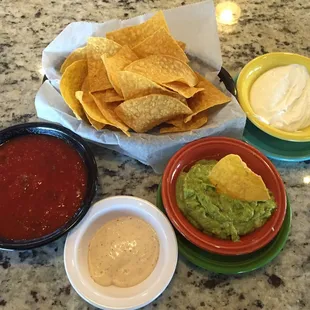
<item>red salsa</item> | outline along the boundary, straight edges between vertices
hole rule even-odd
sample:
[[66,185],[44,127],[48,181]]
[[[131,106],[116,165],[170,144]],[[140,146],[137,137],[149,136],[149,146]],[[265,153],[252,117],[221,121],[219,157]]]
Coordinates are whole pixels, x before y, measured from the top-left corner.
[[0,238],[19,240],[29,240],[50,234],[62,226],[77,212],[86,193],[87,175],[84,163],[78,152],[62,140],[57,138],[45,135],[27,135],[12,139],[0,146]]

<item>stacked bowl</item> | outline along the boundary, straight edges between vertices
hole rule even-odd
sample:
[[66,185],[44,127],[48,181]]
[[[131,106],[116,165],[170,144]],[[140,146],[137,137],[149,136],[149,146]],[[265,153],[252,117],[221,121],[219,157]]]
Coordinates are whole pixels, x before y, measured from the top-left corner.
[[[280,52],[270,53],[258,57],[249,62],[241,71],[237,79],[238,100],[247,117],[247,124],[244,133],[244,140],[254,146],[270,158],[286,161],[296,162],[310,159],[310,126],[296,131],[287,131],[272,126],[264,121],[256,115],[251,104],[251,90],[255,82],[265,73],[270,70],[275,68],[294,64],[304,66],[310,74],[310,58],[297,54]],[[281,90],[274,89],[280,94]],[[288,80],[287,76],[284,85]],[[283,84],[278,87],[283,87]]]
[[[289,234],[291,219],[291,209],[288,201],[283,182],[274,166],[266,157],[253,147],[241,141],[223,137],[212,137],[198,140],[187,145],[178,151],[170,160],[165,170],[157,198],[157,206],[165,211],[177,232],[178,243],[181,254],[194,264],[211,271],[226,274],[237,274],[251,271],[263,266],[277,256],[283,247]],[[264,225],[248,234],[241,236],[239,241],[225,240],[221,239],[216,236],[205,233],[195,227],[184,215],[181,211],[176,198],[176,184],[181,172],[187,171],[196,163],[201,160],[219,160],[230,154],[238,155],[254,173],[261,176],[264,182],[274,198],[276,205],[276,209]]]

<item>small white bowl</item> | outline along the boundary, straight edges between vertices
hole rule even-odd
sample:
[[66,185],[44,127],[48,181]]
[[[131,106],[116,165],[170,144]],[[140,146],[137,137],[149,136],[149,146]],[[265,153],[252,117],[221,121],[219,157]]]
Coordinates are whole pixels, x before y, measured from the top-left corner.
[[[158,297],[165,289],[171,280],[175,271],[178,255],[177,243],[175,233],[169,221],[161,211],[148,201],[139,198],[128,196],[117,196],[101,200],[93,205],[90,210],[78,226],[71,231],[67,237],[64,252],[64,262],[67,275],[72,286],[81,297],[94,306],[103,309],[137,309],[146,305]],[[88,250],[89,244],[96,231],[108,221],[118,217],[130,215],[140,217],[151,225],[156,232],[160,243],[160,249],[159,258],[156,267],[149,277],[139,284],[129,288],[121,288],[113,286],[103,287],[94,282],[90,275],[88,267]]]

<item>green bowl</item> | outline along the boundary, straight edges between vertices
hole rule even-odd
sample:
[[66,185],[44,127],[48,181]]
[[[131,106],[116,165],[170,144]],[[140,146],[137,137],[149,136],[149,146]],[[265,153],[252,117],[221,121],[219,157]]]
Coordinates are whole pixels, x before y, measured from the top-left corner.
[[[181,254],[192,263],[204,269],[214,272],[224,274],[240,274],[256,270],[264,266],[273,260],[280,252],[283,248],[288,238],[290,230],[292,214],[289,201],[287,198],[287,212],[282,227],[277,235],[268,245],[261,249],[250,254],[235,256],[224,256],[208,252],[201,249],[192,244],[179,233],[176,231],[178,243],[178,247]],[[158,188],[156,205],[161,211],[165,212],[165,210],[161,195],[161,183]]]
[[310,142],[293,142],[281,140],[271,136],[262,131],[254,125],[248,120],[247,121],[243,136],[243,140],[248,143],[252,145],[268,157],[274,159],[290,162],[298,162],[308,160],[310,160]]

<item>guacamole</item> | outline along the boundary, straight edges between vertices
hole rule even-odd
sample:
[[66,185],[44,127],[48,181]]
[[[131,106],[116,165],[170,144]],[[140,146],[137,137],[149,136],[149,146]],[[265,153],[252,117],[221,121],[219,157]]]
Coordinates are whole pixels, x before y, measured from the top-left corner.
[[178,178],[176,188],[177,203],[181,211],[188,220],[193,225],[204,233],[213,235],[223,239],[230,239],[233,241],[239,241],[239,236],[247,234],[264,225],[275,209],[276,204],[272,195],[270,200],[264,201],[251,201],[251,202],[234,199],[224,194],[218,193],[215,188],[210,182],[208,176],[217,161],[213,160],[203,160],[198,162],[187,172],[182,172]]

